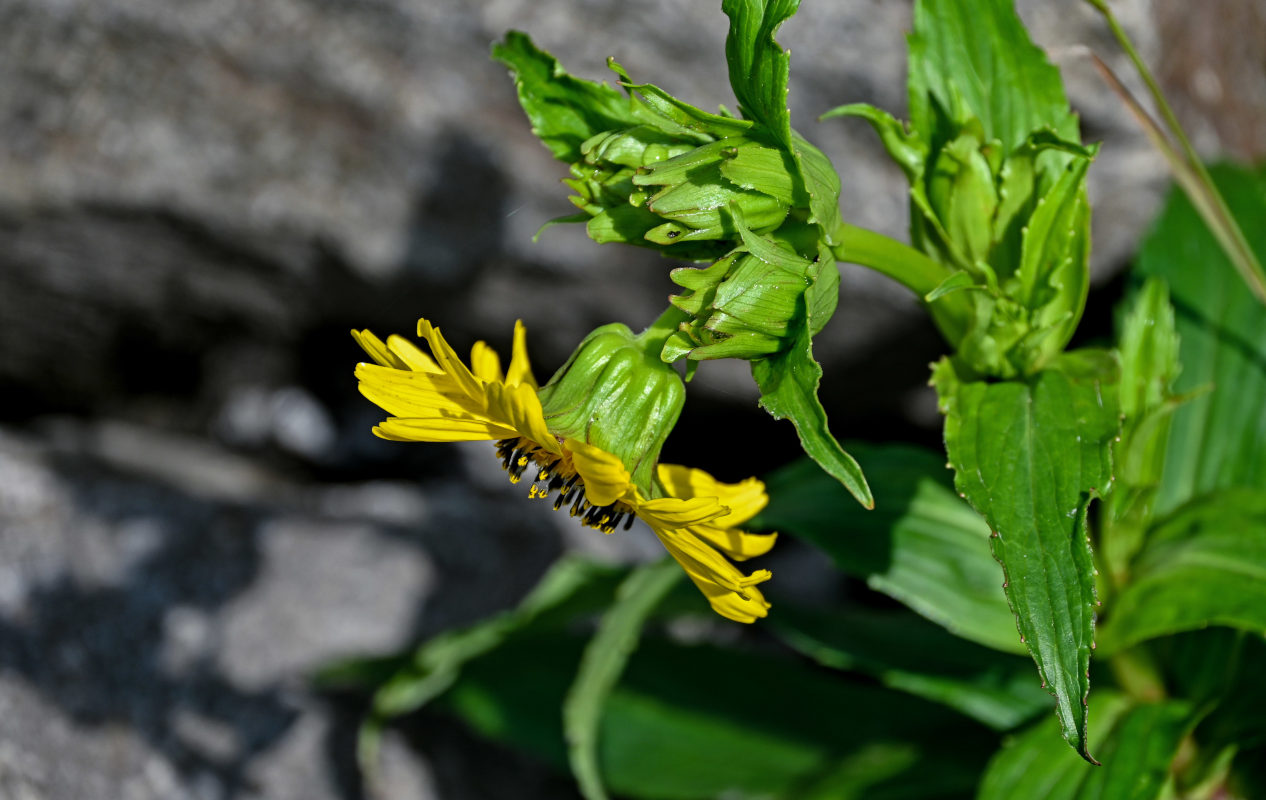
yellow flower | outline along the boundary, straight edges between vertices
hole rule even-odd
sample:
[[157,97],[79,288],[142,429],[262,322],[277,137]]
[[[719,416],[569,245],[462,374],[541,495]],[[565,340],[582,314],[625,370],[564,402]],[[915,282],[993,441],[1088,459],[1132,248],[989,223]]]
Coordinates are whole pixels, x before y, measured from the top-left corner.
[[738,529],[768,502],[762,482],[752,478],[737,484],[721,483],[703,471],[675,465],[658,464],[650,498],[637,486],[620,458],[586,441],[554,435],[549,429],[526,352],[526,338],[523,323],[516,323],[511,362],[504,374],[497,353],[481,341],[474,344],[468,368],[435,327],[422,318],[417,333],[429,343],[430,357],[405,338],[393,335],[384,342],[368,331],[352,331],[353,336],[377,364],[360,363],[356,369],[361,394],[392,415],[373,429],[382,438],[401,441],[441,442],[495,440],[496,451],[514,484],[531,469],[537,471],[528,494],[533,498],[553,497],[555,510],[565,507],[585,525],[611,534],[622,521],[627,530],[635,516],[645,521],[720,615],[744,623],[766,615],[769,604],[755,585],[770,578],[768,569],[745,575],[725,557],[742,560],[768,552],[776,534],[756,535]]

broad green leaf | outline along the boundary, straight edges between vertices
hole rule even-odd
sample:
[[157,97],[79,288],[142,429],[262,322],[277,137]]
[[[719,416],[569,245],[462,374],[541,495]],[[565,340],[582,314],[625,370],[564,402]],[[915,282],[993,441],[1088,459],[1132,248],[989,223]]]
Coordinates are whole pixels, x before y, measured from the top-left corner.
[[915,5],[914,30],[909,39],[909,104],[913,129],[929,142],[936,134],[933,102],[954,122],[964,122],[972,116],[981,120],[987,139],[999,139],[1005,154],[1020,146],[1033,130],[1050,127],[1064,139],[1078,141],[1076,116],[1070,112],[1058,70],[1032,42],[1015,12],[1012,0],[978,0],[969,4],[956,0],[921,0]]
[[1019,797],[1046,800],[1156,800],[1161,796],[1171,763],[1184,735],[1197,722],[1189,704],[1179,701],[1137,705],[1115,692],[1099,691],[1090,699],[1092,721],[1088,732],[1090,743],[1103,757],[1103,767],[1091,766],[1057,743],[1055,719],[1036,726],[1009,742],[992,760],[982,782],[976,800],[1014,800]]
[[773,39],[778,27],[798,10],[799,0],[723,0],[722,10],[731,19],[726,44],[726,55],[731,86],[739,103],[740,110],[746,118],[758,122],[769,130],[776,141],[788,150],[792,150],[791,131],[786,99],[789,73],[790,54],[782,49]]
[[363,771],[371,780],[377,769],[377,752],[383,726],[391,719],[417,710],[448,690],[460,675],[467,662],[499,648],[509,638],[527,629],[549,629],[602,609],[611,598],[625,570],[566,556],[555,564],[515,609],[503,612],[465,628],[447,631],[430,639],[409,655],[383,658],[353,659],[325,667],[315,678],[316,684],[328,689],[366,688],[373,691],[371,712],[362,725],[358,737],[358,757]]
[[933,372],[945,419],[945,444],[955,471],[955,484],[993,529],[992,551],[1003,567],[1007,598],[1018,620],[1018,626],[1046,686],[1055,694],[1063,737],[1088,761],[1085,699],[1089,690],[1088,672],[1096,605],[1094,566],[1085,523],[1090,497],[1103,494],[1111,480],[1110,445],[1118,430],[1115,386],[1072,378],[1060,371],[1047,370],[1027,382],[961,382],[946,359]]
[[580,788],[587,800],[606,800],[598,757],[598,730],[605,703],[637,644],[645,621],[683,573],[674,560],[667,560],[635,569],[618,589],[614,604],[605,614],[594,637],[587,646],[577,674],[563,704],[564,730],[568,741],[571,766]]
[[1001,588],[1002,575],[988,551],[989,529],[984,520],[953,492],[943,456],[907,445],[876,446],[850,443],[850,448],[863,460],[874,483],[876,504],[873,512],[860,509],[837,481],[806,459],[767,476],[770,503],[758,519],[759,525],[805,539],[827,553],[842,572],[865,580],[871,588],[894,598],[955,634],[994,649],[1015,653],[1025,652]]
[[[1266,637],[1262,633],[1224,628],[1211,628],[1172,636],[1149,643],[1157,664],[1164,670],[1168,693],[1210,710],[1193,734],[1200,747],[1197,762],[1183,770],[1183,788],[1216,777],[1224,768],[1224,751],[1266,746],[1266,683],[1261,680],[1266,671]],[[1259,795],[1245,794],[1241,797],[1255,797]]]
[[521,32],[510,31],[504,41],[493,46],[492,57],[511,68],[520,102],[531,122],[533,131],[559,160],[573,164],[581,159],[580,145],[597,133],[638,124],[626,95],[605,84],[579,79],[567,74],[553,56],[536,48],[529,37]]
[[802,446],[807,455],[847,489],[857,501],[867,508],[874,507],[874,500],[862,470],[855,459],[843,449],[829,431],[826,413],[817,397],[817,391],[823,370],[813,357],[809,327],[813,322],[801,317],[793,320],[793,333],[788,337],[792,344],[788,349],[769,358],[752,361],[751,370],[761,392],[760,405],[776,419],[789,419],[794,424]]
[[[1161,277],[1168,283],[1176,315],[1182,372],[1173,388],[1178,395],[1194,393],[1211,385],[1214,390],[1194,396],[1174,412],[1163,481],[1156,498],[1156,513],[1165,513],[1208,491],[1236,486],[1266,487],[1266,345],[1266,311],[1252,296],[1184,195],[1174,190],[1141,249],[1136,270],[1144,277]],[[1210,170],[1258,256],[1266,259],[1266,171],[1223,166]]]
[[1148,532],[1146,542],[1131,566],[1131,581],[1114,601],[1100,640],[1106,653],[1149,638],[1220,624],[1258,632],[1266,631],[1266,491],[1251,489],[1227,489],[1195,499],[1158,523]]
[[946,705],[997,730],[1010,730],[1051,706],[1049,695],[1039,687],[1028,659],[991,650],[961,639],[909,612],[882,612],[855,610],[827,613],[799,609],[786,603],[777,603],[778,613],[768,620],[773,632],[793,647],[826,666],[873,675],[884,685]]
[[[599,759],[607,786],[614,795],[661,800],[694,800],[721,796],[747,800],[805,800],[804,788],[831,777],[857,792],[820,795],[831,800],[855,797],[871,800],[917,796],[908,787],[926,786],[928,770],[936,770],[941,796],[967,796],[996,741],[987,730],[942,707],[880,687],[851,683],[796,661],[732,649],[681,646],[646,637],[609,696],[600,728]],[[441,703],[483,735],[541,756],[561,768],[566,764],[559,705],[567,689],[568,667],[579,660],[583,639],[560,633],[515,638],[470,665]]]

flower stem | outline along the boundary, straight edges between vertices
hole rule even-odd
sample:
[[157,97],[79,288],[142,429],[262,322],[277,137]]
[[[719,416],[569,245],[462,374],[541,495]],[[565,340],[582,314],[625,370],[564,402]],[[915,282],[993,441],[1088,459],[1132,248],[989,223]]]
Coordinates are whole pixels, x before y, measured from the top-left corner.
[[1146,86],[1169,132],[1182,148],[1182,155],[1176,152],[1159,127],[1145,112],[1103,62],[1096,58],[1096,65],[1139,120],[1145,132],[1169,163],[1176,181],[1188,196],[1251,291],[1262,303],[1266,305],[1266,272],[1177,118],[1164,93],[1105,0],[1085,0],[1102,15],[1117,41],[1132,63]]
[[836,232],[833,253],[838,260],[870,268],[895,280],[912,291],[928,306],[936,322],[951,343],[957,343],[965,333],[971,309],[962,292],[943,295],[929,304],[926,297],[955,273],[950,269],[911,247],[882,234],[844,222]]

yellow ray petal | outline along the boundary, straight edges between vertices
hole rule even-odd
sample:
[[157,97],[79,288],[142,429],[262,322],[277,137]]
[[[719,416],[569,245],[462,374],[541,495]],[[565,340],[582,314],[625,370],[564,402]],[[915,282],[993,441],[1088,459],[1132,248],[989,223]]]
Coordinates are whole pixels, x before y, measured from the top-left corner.
[[428,416],[435,412],[486,418],[483,414],[476,412],[480,405],[470,403],[447,376],[417,373],[365,364],[359,364],[356,370],[356,376],[359,380],[358,388],[365,397],[394,416]]
[[400,369],[405,368],[404,364],[390,352],[387,346],[374,334],[369,329],[361,330],[351,329],[351,335],[357,343],[379,366]]
[[584,482],[586,495],[589,502],[596,506],[608,505],[622,498],[629,490],[631,477],[619,458],[597,447],[575,439],[567,439],[563,444],[564,448],[571,452],[574,466]]
[[428,320],[421,318],[418,322],[418,335],[428,340],[434,359],[445,374],[452,378],[460,390],[473,400],[483,402],[482,384],[470,371],[443,337],[439,329],[432,326]]
[[716,584],[700,580],[693,575],[688,575],[709,602],[714,611],[722,616],[737,622],[749,624],[766,616],[771,605],[756,587],[750,587],[745,590],[746,598],[740,595]]
[[407,339],[401,336],[394,334],[387,338],[387,348],[410,370],[427,373],[442,373],[441,369],[432,358]]
[[712,521],[728,513],[726,508],[720,505],[712,498],[693,498],[685,500],[670,497],[640,502],[636,513],[654,527],[658,526],[667,529],[681,528]]
[[526,349],[526,331],[522,321],[516,321],[513,340],[512,355],[505,382],[509,385],[525,384],[536,390],[538,385],[532,373]]
[[374,428],[374,432],[385,438],[409,441],[444,442],[493,440],[507,438],[516,435],[513,430],[484,421],[467,418],[443,417],[422,418],[418,417],[400,418],[393,417],[386,420]]
[[483,341],[478,341],[472,346],[471,361],[471,370],[476,377],[485,382],[504,382],[501,368],[500,359],[497,353]]
[[696,497],[715,497],[720,504],[729,508],[729,514],[716,522],[720,527],[730,527],[740,525],[753,517],[768,504],[768,499],[763,482],[753,477],[736,484],[722,483],[705,471],[680,465],[660,464],[656,475],[670,495],[685,499]]
[[692,526],[691,530],[711,545],[719,549],[731,559],[741,561],[766,554],[773,546],[778,534],[753,534],[733,527],[727,528],[719,527],[719,522]]
[[696,582],[710,584],[740,595],[740,599],[751,596],[751,589],[754,585],[769,579],[772,574],[767,570],[762,570],[746,575],[716,552],[685,530],[667,530],[652,528],[667,550]]
[[562,449],[556,438],[547,427],[540,402],[535,390],[526,385],[508,386],[498,383],[490,383],[485,386],[487,413],[492,420],[512,428],[520,435],[534,442],[542,448],[557,455],[562,455]]

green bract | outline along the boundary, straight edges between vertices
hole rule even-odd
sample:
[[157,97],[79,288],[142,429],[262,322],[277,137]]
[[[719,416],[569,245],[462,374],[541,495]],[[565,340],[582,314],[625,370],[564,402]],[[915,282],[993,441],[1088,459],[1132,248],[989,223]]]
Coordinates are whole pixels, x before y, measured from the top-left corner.
[[[674,306],[691,316],[665,343],[663,357],[670,362],[686,357],[693,361],[722,358],[762,359],[790,348],[798,320],[806,318],[805,297],[811,288],[816,289],[808,299],[826,304],[812,309],[811,319],[823,322],[830,317],[838,297],[838,274],[829,251],[815,253],[808,259],[796,251],[794,244],[823,247],[814,226],[784,226],[774,238],[761,237],[749,229],[737,208],[730,216],[744,244],[705,269],[679,268],[670,277],[687,291],[670,299]],[[821,272],[821,264],[827,264],[826,273]],[[820,323],[811,332],[821,329]]]
[[550,430],[560,437],[583,440],[619,457],[644,495],[651,496],[655,465],[664,442],[678,419],[685,400],[685,387],[675,370],[658,358],[664,334],[657,326],[635,336],[625,324],[612,323],[593,330],[538,394]]

